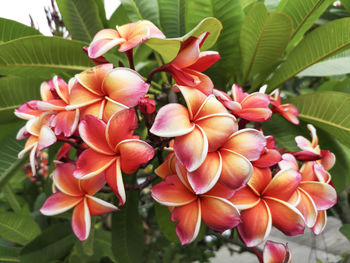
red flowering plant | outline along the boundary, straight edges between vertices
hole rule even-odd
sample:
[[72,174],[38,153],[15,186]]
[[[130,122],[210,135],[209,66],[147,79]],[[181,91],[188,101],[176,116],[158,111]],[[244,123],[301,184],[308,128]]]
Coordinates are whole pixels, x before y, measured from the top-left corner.
[[[113,255],[104,255],[119,262],[140,262],[140,256],[148,257],[161,248],[157,244],[167,239],[183,246],[182,251],[197,244],[206,250],[212,240],[230,240],[247,251],[254,253],[260,262],[291,262],[293,251],[285,244],[273,242],[271,232],[274,227],[285,236],[302,235],[308,227],[316,235],[322,234],[327,222],[327,213],[337,202],[337,194],[330,170],[337,165],[333,147],[324,149],[324,131],[306,123],[308,121],[322,128],[317,122],[321,117],[313,116],[296,97],[288,100],[289,91],[277,89],[281,77],[270,75],[269,70],[274,64],[262,66],[263,57],[258,42],[256,52],[250,52],[249,45],[255,41],[253,36],[248,45],[242,44],[247,36],[242,33],[240,48],[242,65],[239,70],[227,61],[236,56],[221,47],[229,44],[222,39],[228,34],[225,25],[221,36],[222,24],[218,19],[211,17],[203,20],[192,30],[180,37],[170,38],[166,26],[144,19],[120,24],[114,28],[96,29],[88,44],[78,43],[81,57],[90,65],[67,72],[61,71],[46,79],[37,87],[41,97],[26,102],[15,109],[15,115],[26,122],[17,132],[16,140],[27,140],[17,157],[22,160],[29,152],[29,161],[24,171],[43,194],[36,204],[41,220],[58,223],[70,221],[72,232],[67,230],[67,239],[75,240],[71,232],[79,239],[69,256],[69,260],[82,249],[89,256],[91,245],[100,250],[99,238],[109,246],[112,241]],[[253,4],[245,19],[241,29],[252,28],[250,18],[260,13],[266,16],[264,3]],[[277,13],[270,13],[271,19],[276,16],[287,29],[291,23]],[[289,34],[287,40],[276,43],[288,53]],[[23,258],[34,243],[40,242],[40,236],[23,249]],[[133,253],[129,244],[140,245],[140,251]],[[306,127],[311,131],[311,141],[305,137]],[[62,1],[60,5],[63,17],[69,14],[63,7]],[[266,45],[266,36],[262,33],[261,45]],[[330,117],[327,128],[334,132]],[[276,72],[283,71],[286,66],[282,63]],[[132,6],[124,3],[121,7],[129,10]],[[142,252],[145,243],[151,252]],[[265,50],[277,62],[278,57]],[[238,71],[229,77],[230,69]]]

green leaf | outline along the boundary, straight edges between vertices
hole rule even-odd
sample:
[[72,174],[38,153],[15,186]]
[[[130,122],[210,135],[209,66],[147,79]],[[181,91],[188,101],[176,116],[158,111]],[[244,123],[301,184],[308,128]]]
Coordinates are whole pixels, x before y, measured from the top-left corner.
[[287,15],[279,13],[273,13],[269,14],[264,4],[262,3],[256,3],[250,10],[244,20],[242,25],[240,39],[240,43],[242,58],[242,66],[243,80],[246,80],[258,73],[266,69],[266,65],[271,65],[282,56],[288,43],[292,28],[292,24],[290,19]]
[[118,25],[120,26],[126,24],[130,22],[129,17],[128,19],[127,13],[125,9],[122,5],[119,5],[115,11],[112,15],[108,22],[108,24],[110,28],[114,28]]
[[255,3],[257,0],[240,0],[242,8],[245,10],[247,8],[251,5]]
[[299,73],[312,65],[326,58],[337,54],[350,48],[350,33],[349,29],[350,25],[350,18],[345,18],[341,19],[338,19],[321,26],[309,33],[289,55],[286,60],[276,71],[268,83],[268,92],[279,86]]
[[350,241],[350,224],[345,224],[340,228],[340,232]]
[[348,0],[341,0],[341,2],[344,7],[349,14],[350,12],[350,1]]
[[144,19],[152,21],[156,26],[159,26],[160,22],[159,21],[159,11],[158,4],[157,0],[121,0],[121,3],[125,9],[129,18],[131,22],[136,22]]
[[158,0],[159,9],[160,23],[162,28],[165,35],[169,38],[179,37],[185,34],[185,0]]
[[342,75],[350,73],[350,51],[346,51],[338,55],[334,56],[315,64],[301,72],[296,77],[315,76],[319,77],[326,76]]
[[336,138],[342,143],[347,146],[350,146],[350,94],[338,92],[316,92],[309,94],[295,97],[288,99],[288,102],[292,103],[300,110],[299,118],[304,121],[312,124],[324,130]]
[[36,222],[29,216],[17,213],[8,212],[0,213],[0,236],[4,239],[21,245],[25,245],[41,233],[40,229]]
[[164,206],[157,203],[155,203],[155,214],[157,222],[159,229],[162,233],[170,242],[179,243],[180,243],[180,241],[176,234],[175,227],[176,229],[176,222],[171,221],[171,214],[168,208]]
[[168,39],[152,38],[145,42],[147,46],[148,46],[152,49],[160,54],[164,61],[164,63],[168,63],[174,59],[178,53],[179,50],[181,45],[180,41],[175,39]]
[[58,7],[65,25],[68,30],[72,36],[73,39],[89,42],[93,39],[94,35],[100,30],[104,28],[99,14],[99,8],[94,0],[56,0]]
[[77,239],[74,236],[72,232],[71,227],[69,223],[59,223],[51,226],[45,230],[42,234],[38,236],[31,242],[24,247],[21,252],[21,263],[46,263],[55,260],[60,259],[64,256],[68,254]]
[[40,85],[42,81],[41,79],[35,78],[8,76],[10,77],[1,77],[0,80],[0,124],[5,123],[12,121],[19,120],[14,114],[14,110],[26,102],[30,100],[36,99],[40,99]]
[[103,27],[103,28],[107,28],[109,27],[109,23],[106,17],[105,2],[104,0],[95,0],[96,5],[98,9],[99,15],[100,20],[101,20]]
[[87,45],[86,43],[55,37],[32,36],[22,38],[4,43],[0,45],[0,74],[6,75],[25,76],[33,76],[45,78],[49,78],[57,74],[64,78],[69,78],[82,71],[94,65],[92,61],[88,57],[82,50],[83,46]]
[[143,229],[142,224],[138,210],[138,193],[134,191],[128,193],[127,197],[127,201],[125,205],[117,212],[113,213],[112,218],[112,250],[114,255],[118,262],[129,263],[137,263],[142,262],[143,257],[144,245]]
[[293,21],[294,29],[288,49],[292,49],[296,44],[298,44],[304,35],[311,27],[317,20],[334,1],[334,0],[282,0],[278,6],[277,11],[285,13],[290,16]]
[[33,35],[41,35],[41,33],[37,30],[31,27],[29,27],[25,25],[15,21],[3,18],[0,18],[0,43],[5,42],[16,39],[21,37]]
[[19,256],[21,248],[12,247],[8,247],[0,246],[0,261],[3,262],[20,262]]
[[21,207],[17,199],[13,190],[9,184],[6,184],[4,187],[3,192],[10,206],[14,212],[19,213],[21,212]]

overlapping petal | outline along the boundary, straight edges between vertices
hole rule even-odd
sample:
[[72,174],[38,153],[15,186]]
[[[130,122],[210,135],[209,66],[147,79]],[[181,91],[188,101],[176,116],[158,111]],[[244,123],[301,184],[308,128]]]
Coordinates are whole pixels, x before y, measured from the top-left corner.
[[325,210],[331,208],[337,201],[337,195],[335,189],[330,185],[326,183],[316,182],[301,182],[300,184],[300,188],[307,192],[314,202],[317,208],[317,210]]
[[291,256],[288,247],[283,244],[270,241],[266,241],[263,251],[263,262],[266,263],[290,263],[291,261]]
[[70,196],[65,194],[61,192],[56,192],[47,199],[43,205],[40,210],[41,213],[48,216],[56,215],[65,212],[69,210],[75,206],[84,199],[80,196]]
[[123,205],[124,204],[126,200],[126,196],[125,192],[123,179],[122,177],[122,173],[120,165],[120,158],[117,158],[112,164],[112,165],[108,167],[105,173],[106,179],[107,182],[110,187],[119,200],[119,205]]
[[308,193],[301,189],[299,189],[298,192],[300,196],[300,200],[298,203],[297,208],[301,213],[303,216],[304,217],[306,226],[311,227],[315,224],[317,217],[317,209],[312,199],[308,194]]
[[235,192],[231,199],[230,200],[237,208],[241,210],[245,210],[251,208],[255,206],[260,202],[260,198],[257,194],[253,192],[249,186],[247,186]]
[[86,199],[85,199],[79,203],[75,208],[73,212],[72,219],[72,228],[74,233],[78,238],[81,242],[87,239],[89,235],[90,231],[91,223],[91,219],[88,205]]
[[86,198],[87,203],[90,213],[91,216],[95,216],[104,214],[118,210],[119,210],[117,207],[105,201],[95,197],[91,196],[87,196],[87,200]]
[[65,163],[58,165],[52,174],[52,178],[55,185],[61,192],[67,195],[74,196],[83,196],[84,192],[80,189],[79,185],[79,181],[73,175],[73,173],[75,169],[75,165],[70,163]]
[[322,233],[326,225],[327,221],[327,215],[326,211],[319,211],[317,217],[315,224],[312,228],[312,232],[313,231],[315,235],[318,235]]

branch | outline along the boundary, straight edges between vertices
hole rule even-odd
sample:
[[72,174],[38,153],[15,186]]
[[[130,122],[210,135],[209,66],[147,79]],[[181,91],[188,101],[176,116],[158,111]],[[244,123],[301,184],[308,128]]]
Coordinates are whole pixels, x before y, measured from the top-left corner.
[[152,174],[152,175],[146,178],[145,182],[139,185],[125,185],[125,189],[131,191],[141,191],[148,186],[154,182],[158,177],[156,174]]

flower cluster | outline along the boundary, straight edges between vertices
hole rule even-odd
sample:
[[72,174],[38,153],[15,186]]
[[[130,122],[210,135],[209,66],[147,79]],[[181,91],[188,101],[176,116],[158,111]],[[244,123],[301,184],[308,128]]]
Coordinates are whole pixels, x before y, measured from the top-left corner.
[[[237,227],[240,236],[248,247],[256,246],[266,240],[273,225],[287,235],[302,234],[306,225],[317,234],[321,233],[326,223],[326,211],[336,203],[336,195],[328,170],[334,165],[335,157],[330,151],[320,151],[315,128],[309,124],[313,142],[299,136],[295,139],[301,151],[288,153],[276,146],[273,136],[265,136],[260,123],[268,121],[273,113],[280,114],[294,124],[298,124],[298,111],[294,105],[282,103],[278,89],[269,95],[262,91],[249,94],[237,85],[233,85],[230,94],[215,88],[210,78],[202,73],[221,58],[217,52],[199,50],[209,34],[204,33],[197,37],[191,36],[182,41],[177,56],[170,62],[152,70],[147,79],[135,72],[133,62],[133,48],[153,38],[165,39],[164,34],[149,21],[141,21],[110,29],[105,29],[97,33],[91,44],[85,51],[97,65],[78,74],[66,82],[57,76],[41,85],[41,100],[29,101],[16,110],[14,114],[28,122],[17,134],[18,139],[27,139],[24,150],[19,153],[20,159],[29,150],[32,175],[36,174],[42,151],[57,142],[65,142],[57,154],[56,167],[52,174],[55,193],[47,199],[40,211],[46,215],[56,215],[74,207],[72,222],[73,231],[80,240],[85,240],[89,235],[90,217],[118,210],[116,206],[94,196],[107,184],[119,200],[119,206],[127,202],[123,174],[133,174],[143,165],[161,163],[154,171],[163,180],[151,188],[152,197],[161,204],[169,207],[172,220],[177,222],[176,232],[182,244],[190,243],[196,238],[202,221],[211,229],[220,232]],[[156,110],[161,102],[150,99],[156,97],[149,91],[151,80],[157,72],[165,72],[172,76],[175,83],[172,90],[184,103],[168,103]],[[291,259],[288,249],[282,245],[269,242],[265,247],[263,256],[267,263],[275,257],[285,262]],[[126,52],[131,68],[115,67],[102,56],[119,44],[119,52]],[[139,123],[145,121],[145,140],[140,139],[141,132],[134,133]],[[76,159],[69,154],[72,147],[76,147]],[[162,151],[169,151],[166,160],[162,163]],[[157,162],[152,162],[157,150]]]

